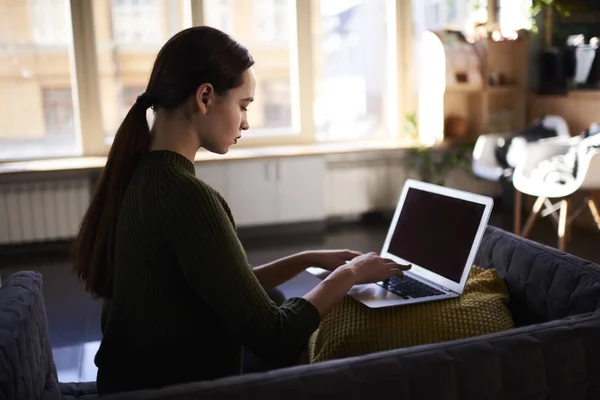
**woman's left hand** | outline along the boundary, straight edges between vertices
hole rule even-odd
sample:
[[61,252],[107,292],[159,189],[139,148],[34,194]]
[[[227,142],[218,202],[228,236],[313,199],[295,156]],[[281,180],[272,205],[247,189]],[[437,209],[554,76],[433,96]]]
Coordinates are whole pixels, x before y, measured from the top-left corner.
[[339,267],[346,264],[346,262],[351,260],[363,254],[361,252],[350,250],[317,250],[315,251],[310,251],[306,252],[307,258],[311,264],[310,266],[319,267],[329,271],[333,271]]

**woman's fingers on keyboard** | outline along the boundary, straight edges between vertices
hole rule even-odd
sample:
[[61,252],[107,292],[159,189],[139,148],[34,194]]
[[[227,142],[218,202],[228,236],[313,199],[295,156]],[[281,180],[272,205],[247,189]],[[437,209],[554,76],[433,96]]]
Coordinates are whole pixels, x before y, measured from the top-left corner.
[[392,265],[394,265],[393,266],[402,270],[407,270],[411,268],[412,264],[400,264],[390,259],[384,258],[381,259],[387,264]]

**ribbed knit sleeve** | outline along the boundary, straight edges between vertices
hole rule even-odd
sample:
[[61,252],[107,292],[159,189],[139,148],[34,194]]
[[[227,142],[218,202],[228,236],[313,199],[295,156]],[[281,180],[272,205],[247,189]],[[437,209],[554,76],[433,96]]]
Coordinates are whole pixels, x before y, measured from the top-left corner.
[[162,183],[160,219],[164,229],[167,243],[171,247],[188,283],[201,299],[211,308],[228,332],[262,359],[276,365],[287,365],[306,347],[310,336],[319,326],[320,316],[315,307],[304,298],[292,298],[279,307],[270,299],[248,265],[246,254],[239,240],[224,201],[216,191],[194,177],[174,174],[164,171],[161,175]]

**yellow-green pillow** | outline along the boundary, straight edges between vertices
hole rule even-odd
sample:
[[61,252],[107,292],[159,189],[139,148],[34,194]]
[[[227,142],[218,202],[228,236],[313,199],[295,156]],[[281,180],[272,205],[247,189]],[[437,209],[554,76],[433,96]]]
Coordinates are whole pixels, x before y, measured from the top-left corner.
[[313,334],[309,343],[310,362],[317,362],[424,344],[434,343],[476,336],[510,329],[515,326],[507,306],[508,300],[508,292],[505,284],[493,269],[483,269],[474,265],[471,271],[462,297],[445,300],[390,308],[371,309],[348,296],[329,314],[323,318],[319,329]]

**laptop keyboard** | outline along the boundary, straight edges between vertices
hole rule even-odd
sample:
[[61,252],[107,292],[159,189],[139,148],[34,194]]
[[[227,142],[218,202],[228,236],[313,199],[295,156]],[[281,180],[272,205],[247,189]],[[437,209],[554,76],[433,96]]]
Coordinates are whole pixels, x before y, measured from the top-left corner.
[[405,298],[420,298],[433,296],[444,295],[445,293],[427,285],[406,275],[402,277],[391,277],[388,281],[377,284],[395,294]]

